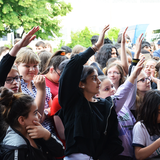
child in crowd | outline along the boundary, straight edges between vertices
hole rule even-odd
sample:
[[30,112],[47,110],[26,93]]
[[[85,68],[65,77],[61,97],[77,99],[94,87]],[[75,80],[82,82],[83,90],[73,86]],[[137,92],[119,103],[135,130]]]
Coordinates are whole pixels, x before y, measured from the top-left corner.
[[38,53],[38,55],[40,51],[45,49],[45,43],[42,41],[38,41],[35,45],[36,49],[36,53]]
[[142,59],[137,65],[133,72],[130,76],[124,83],[125,84],[120,85],[115,94],[115,89],[112,82],[107,76],[103,75],[98,77],[101,81],[100,92],[95,96],[102,98],[110,97],[111,95],[115,105],[115,110],[116,110],[119,123],[119,136],[122,141],[122,144],[124,148],[124,150],[120,156],[115,157],[115,160],[128,160],[128,159],[132,160],[134,156],[133,152],[132,141],[132,129],[136,121],[130,110],[135,104],[136,98],[136,91],[135,93],[136,87],[136,79],[138,75],[142,69],[144,60]]
[[51,53],[53,53],[53,50],[51,45],[48,41],[46,44],[45,42],[45,50]]
[[51,56],[46,65],[46,67],[44,71],[44,72],[41,73],[45,76],[46,86],[50,88],[52,96],[52,100],[58,93],[59,85],[59,79],[61,74],[61,70],[59,68],[60,63],[64,60],[68,58],[66,56],[58,55],[54,55],[52,56]]
[[9,89],[11,89],[14,93],[21,92],[21,83],[20,83],[22,76],[21,77],[16,66],[14,65],[13,65],[8,75],[7,76],[5,83],[5,85],[4,86]]
[[46,65],[48,60],[48,58],[49,60],[52,55],[53,54],[45,50],[43,50],[39,52],[40,63],[39,64],[39,73],[41,73],[45,71]]
[[15,60],[17,53],[22,47],[26,47],[30,42],[36,38],[36,35],[32,35],[39,30],[39,27],[34,27],[33,29],[29,31],[23,39],[14,45],[14,46],[9,53],[4,56],[0,62],[0,86],[4,86],[5,81],[8,74],[9,73],[12,66]]
[[[0,145],[0,159],[3,160],[11,160],[15,159],[22,160],[32,159],[49,160],[54,160],[56,155],[57,156],[63,156],[63,147],[60,141],[56,139],[56,137],[52,135],[51,134],[51,133],[40,124],[41,115],[38,111],[38,108],[32,97],[28,95],[21,93],[14,94],[13,91],[7,89],[7,88],[3,87],[1,88],[0,89],[0,113],[3,118],[0,122],[2,125],[3,121],[5,121],[4,123],[9,126],[6,132],[6,134],[1,144]],[[3,130],[1,126],[1,131]]]
[[[160,155],[160,90],[150,90],[148,91],[147,91],[144,97],[142,105],[139,107],[138,112],[138,117],[137,121],[138,121],[135,125],[133,129],[133,141],[132,143],[134,147],[136,159],[138,160],[142,159],[146,159],[154,157],[156,158],[156,156]],[[158,160],[160,157],[160,156],[157,158]]]
[[[43,123],[42,125],[46,128],[52,133],[54,133],[54,129],[52,121],[48,119],[50,117],[46,117],[44,110],[44,109],[49,108],[49,104],[50,105],[52,100],[51,97],[50,88],[46,87],[45,83],[45,79],[44,76],[40,75],[37,75],[39,70],[38,63],[39,65],[40,60],[37,54],[34,53],[30,48],[24,47],[18,52],[17,57],[15,61],[15,63],[17,67],[19,72],[23,77],[21,80],[21,86],[22,92],[27,94],[35,98],[35,101],[38,107],[38,110],[42,116],[42,119],[41,119]],[[44,123],[43,121],[44,119]]]

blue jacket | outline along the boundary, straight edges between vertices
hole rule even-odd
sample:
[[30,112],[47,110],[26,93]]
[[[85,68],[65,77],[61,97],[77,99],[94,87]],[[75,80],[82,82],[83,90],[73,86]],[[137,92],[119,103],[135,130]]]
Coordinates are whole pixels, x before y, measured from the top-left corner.
[[160,59],[160,48],[159,50],[155,50],[153,53],[154,58],[155,57],[159,57]]

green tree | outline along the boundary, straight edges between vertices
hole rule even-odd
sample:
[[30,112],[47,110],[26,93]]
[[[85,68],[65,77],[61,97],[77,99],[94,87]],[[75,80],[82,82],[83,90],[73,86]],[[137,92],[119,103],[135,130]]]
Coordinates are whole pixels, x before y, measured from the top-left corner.
[[41,27],[40,31],[36,33],[37,37],[39,37],[43,39],[49,39],[48,36],[53,36],[52,32],[53,33],[57,36],[61,36],[60,32],[59,34],[60,27],[61,29],[60,24],[59,16],[64,16],[72,10],[71,4],[70,3],[66,4],[64,1],[50,0],[0,0],[0,19],[1,17],[0,24],[0,37],[7,34],[8,33],[13,32],[15,33],[18,28],[23,27],[25,32],[27,32],[32,28],[35,26],[39,25]]
[[[86,28],[80,31],[75,32],[71,32],[71,43],[67,44],[67,47],[68,45],[71,49],[72,48],[76,45],[78,45],[78,44],[83,46],[87,48],[91,46],[92,45],[91,43],[91,39],[93,35],[100,35],[97,33],[95,33],[88,29],[90,28],[86,27],[84,27]],[[107,38],[107,36],[110,40],[115,42],[116,41],[117,41],[119,31],[121,30],[115,27],[110,29],[105,37]]]
[[115,27],[111,28],[107,33],[107,37],[111,40],[115,42],[117,41],[118,36],[120,29],[119,29]]
[[91,46],[91,37],[94,35],[98,35],[97,33],[93,33],[92,31],[87,28],[89,27],[85,27],[83,30],[75,32],[71,32],[71,43],[67,44],[67,47],[68,45],[71,49],[72,48],[76,45],[82,45],[82,46],[87,48],[87,47]]

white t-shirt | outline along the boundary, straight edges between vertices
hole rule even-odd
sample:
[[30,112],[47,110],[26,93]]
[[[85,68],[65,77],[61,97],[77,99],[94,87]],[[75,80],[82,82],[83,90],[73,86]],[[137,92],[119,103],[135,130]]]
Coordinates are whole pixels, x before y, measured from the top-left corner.
[[[135,146],[141,147],[143,148],[150,145],[151,144],[159,138],[160,136],[154,135],[155,136],[150,136],[145,126],[142,122],[141,123],[140,121],[136,123],[133,129],[133,138],[132,145]],[[154,157],[158,155],[160,155],[160,148],[159,148],[148,158]]]

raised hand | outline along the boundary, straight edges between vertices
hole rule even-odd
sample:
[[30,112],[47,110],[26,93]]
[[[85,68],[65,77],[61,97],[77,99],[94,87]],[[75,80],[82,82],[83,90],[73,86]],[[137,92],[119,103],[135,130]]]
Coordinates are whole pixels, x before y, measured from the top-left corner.
[[110,26],[108,25],[106,26],[105,26],[99,36],[99,38],[97,42],[96,43],[97,48],[98,46],[98,50],[104,43],[104,39],[106,31],[108,30]]
[[136,46],[134,58],[137,59],[139,59],[139,54],[140,56],[142,42],[144,38],[144,36],[142,39],[143,34],[143,32],[138,38],[136,42]]
[[33,121],[33,123],[34,125],[27,126],[26,128],[27,132],[32,139],[43,138],[44,140],[48,140],[51,136],[51,133],[46,129],[37,121]]
[[126,32],[128,28],[127,26],[122,35],[122,38],[121,43],[125,43],[126,41]]
[[33,35],[39,30],[39,26],[35,27],[29,31],[23,39],[17,43],[17,45],[19,48],[27,46],[30,42],[36,38],[36,35]]
[[11,50],[9,53],[10,55],[14,57],[15,55],[16,57],[17,52],[23,47],[27,46],[30,42],[36,38],[36,35],[33,35],[39,30],[39,26],[38,26],[36,27],[35,27],[29,31],[25,37],[17,43],[15,45]]

